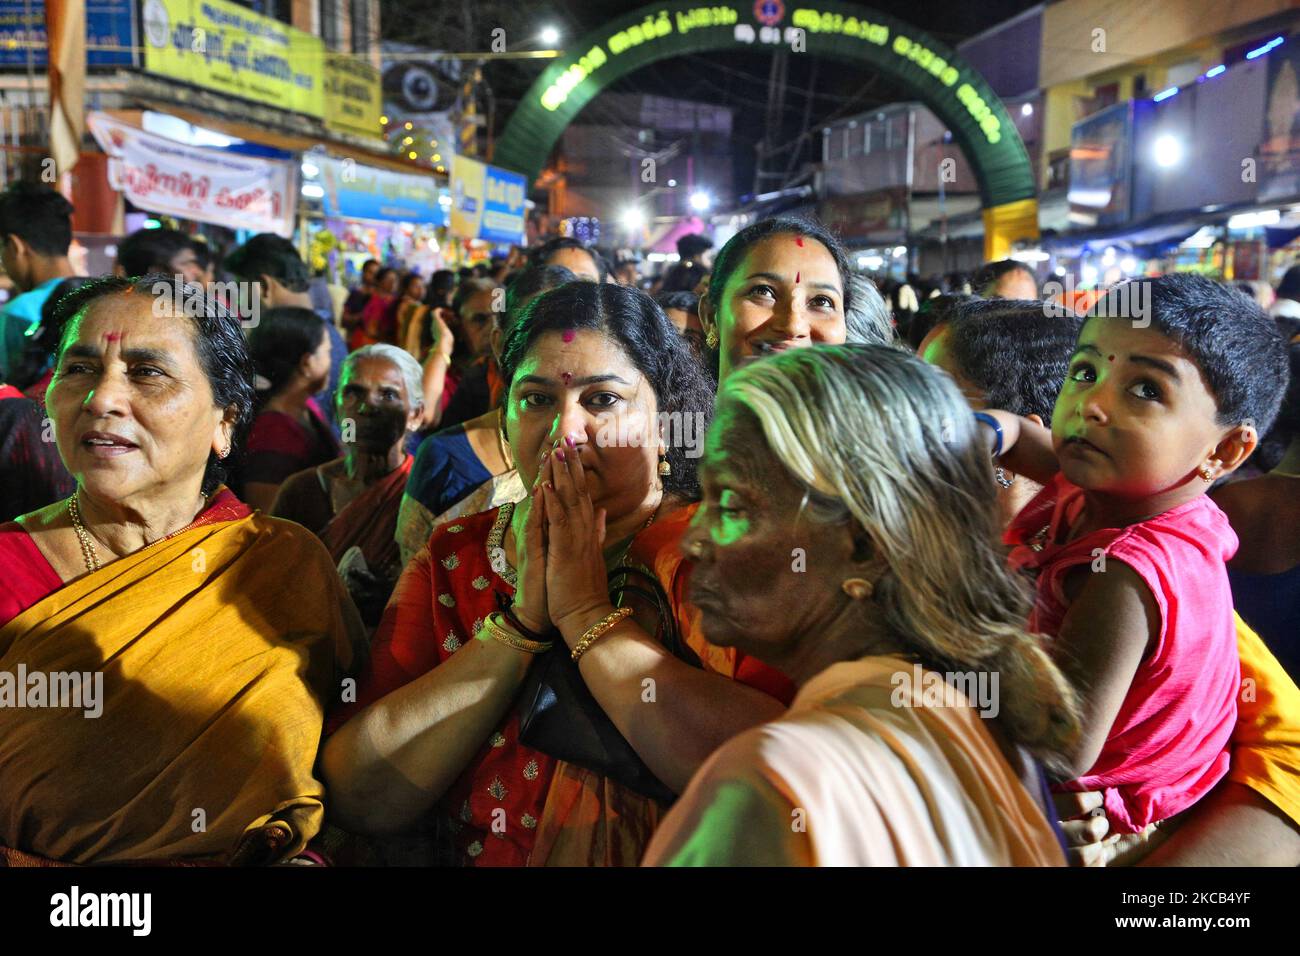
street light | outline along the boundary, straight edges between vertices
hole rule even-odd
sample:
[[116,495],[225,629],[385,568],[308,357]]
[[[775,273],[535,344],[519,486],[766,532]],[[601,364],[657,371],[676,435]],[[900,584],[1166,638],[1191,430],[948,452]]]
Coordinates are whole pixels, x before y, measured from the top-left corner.
[[1181,162],[1183,152],[1182,143],[1174,136],[1165,134],[1160,136],[1155,140],[1153,150],[1154,158],[1157,165],[1166,168],[1174,166]]
[[711,200],[708,194],[702,191],[695,191],[690,197],[690,204],[692,209],[698,212],[705,212],[710,208]]
[[549,47],[554,47],[560,41],[560,32],[555,26],[548,26],[543,28],[540,34],[541,41]]

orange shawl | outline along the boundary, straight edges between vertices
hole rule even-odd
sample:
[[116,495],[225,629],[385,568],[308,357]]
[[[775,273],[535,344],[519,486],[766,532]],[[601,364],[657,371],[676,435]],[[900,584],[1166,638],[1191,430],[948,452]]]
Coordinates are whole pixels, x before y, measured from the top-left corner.
[[733,738],[709,758],[655,833],[644,865],[878,866],[1049,866],[1065,864],[1064,853],[1041,807],[1021,783],[972,703],[934,674],[939,693],[914,678],[921,670],[899,656],[875,656],[833,665],[805,684],[786,715]]
[[102,677],[99,717],[71,708],[2,707],[0,716],[0,845],[63,862],[83,864],[176,859],[266,863],[296,855],[322,827],[324,789],[313,774],[326,703],[340,694],[340,682],[359,648],[360,622],[343,592],[329,554],[309,532],[291,523],[259,514],[190,528],[67,584],[0,628],[0,672],[89,673]]

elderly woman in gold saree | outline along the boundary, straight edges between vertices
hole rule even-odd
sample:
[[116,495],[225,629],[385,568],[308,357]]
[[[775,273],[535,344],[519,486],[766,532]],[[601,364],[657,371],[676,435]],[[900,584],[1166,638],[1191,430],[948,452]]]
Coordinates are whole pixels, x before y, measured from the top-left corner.
[[1038,762],[1052,765],[1080,731],[1074,695],[1064,676],[1023,625],[1031,595],[1006,567],[995,544],[996,496],[986,452],[959,392],[947,378],[897,349],[881,346],[817,346],[768,359],[733,372],[723,386],[701,469],[704,498],[683,544],[695,562],[690,591],[710,642],[736,647],[784,671],[800,688],[787,714],[729,740],[704,764],[654,836],[646,863],[689,865],[1064,865],[1064,848],[1048,819],[1053,810]]
[[38,703],[30,692],[0,711],[0,858],[7,865],[149,862],[275,863],[298,855],[322,827],[324,790],[313,771],[326,703],[339,698],[342,680],[353,665],[361,627],[323,546],[298,525],[252,513],[222,485],[223,467],[252,408],[250,365],[238,321],[193,287],[155,276],[97,280],[65,300],[70,314],[46,399],[60,456],[78,485],[71,497],[0,527],[0,677],[22,675],[29,691],[39,685],[49,690]]

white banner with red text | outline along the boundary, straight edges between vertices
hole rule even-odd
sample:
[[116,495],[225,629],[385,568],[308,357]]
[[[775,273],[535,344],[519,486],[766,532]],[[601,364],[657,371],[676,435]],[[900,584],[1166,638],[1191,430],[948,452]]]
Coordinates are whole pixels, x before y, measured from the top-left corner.
[[109,158],[109,184],[138,207],[149,212],[255,232],[272,232],[288,238],[292,234],[296,208],[297,164],[249,156],[223,150],[191,146],[147,132],[99,112],[89,112],[87,119],[91,132]]

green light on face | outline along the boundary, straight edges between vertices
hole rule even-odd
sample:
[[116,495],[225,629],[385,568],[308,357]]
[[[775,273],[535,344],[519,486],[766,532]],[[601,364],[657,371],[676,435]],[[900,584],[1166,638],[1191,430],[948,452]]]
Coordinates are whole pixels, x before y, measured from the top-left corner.
[[739,509],[740,500],[738,495],[729,489],[722,491],[719,501],[719,521],[710,532],[713,540],[717,546],[733,545],[749,532],[749,519],[740,516]]

